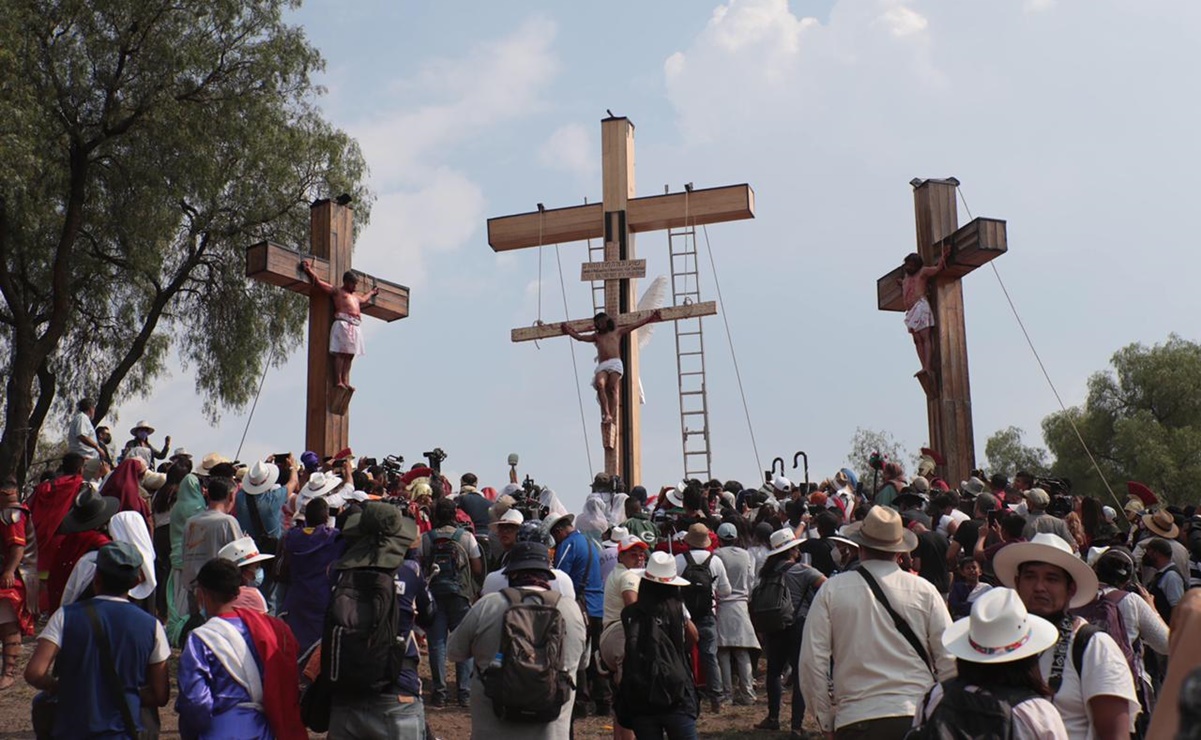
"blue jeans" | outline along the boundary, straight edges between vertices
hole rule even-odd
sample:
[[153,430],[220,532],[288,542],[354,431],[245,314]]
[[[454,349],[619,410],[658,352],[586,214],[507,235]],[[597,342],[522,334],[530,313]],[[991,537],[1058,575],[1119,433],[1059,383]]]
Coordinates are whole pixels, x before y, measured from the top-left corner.
[[[454,595],[435,595],[436,607],[433,623],[427,632],[432,688],[431,695],[445,698],[447,693],[445,664],[446,660],[446,645],[448,634],[458,626],[471,607],[465,597]],[[466,701],[470,696],[470,679],[474,661],[469,659],[455,664],[456,682],[459,700]]]
[[644,715],[633,718],[628,727],[634,733],[637,740],[661,740],[665,732],[669,740],[698,740],[695,718],[682,712],[673,712],[654,715]]
[[700,662],[703,668],[706,685],[705,695],[711,699],[719,700],[723,693],[721,674],[717,654],[717,630],[715,614],[692,619],[699,633],[698,649]]
[[419,697],[398,697],[392,694],[384,694],[361,699],[349,700],[335,699],[331,709],[328,740],[425,740],[425,722],[423,705]]

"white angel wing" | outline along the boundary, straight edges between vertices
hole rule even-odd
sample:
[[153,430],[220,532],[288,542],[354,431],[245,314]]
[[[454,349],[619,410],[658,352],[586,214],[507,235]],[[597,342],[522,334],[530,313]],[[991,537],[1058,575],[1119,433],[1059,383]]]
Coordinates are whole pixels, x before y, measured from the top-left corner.
[[[637,305],[637,311],[652,311],[663,307],[667,296],[668,278],[664,276],[657,276],[643,294]],[[641,328],[635,332],[639,348],[645,347],[652,336],[655,324],[651,323]]]

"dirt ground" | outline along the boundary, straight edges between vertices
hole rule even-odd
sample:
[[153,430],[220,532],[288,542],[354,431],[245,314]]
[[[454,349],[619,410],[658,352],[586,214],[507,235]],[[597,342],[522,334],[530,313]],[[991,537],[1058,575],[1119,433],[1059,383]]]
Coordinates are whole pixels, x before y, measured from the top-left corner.
[[[766,716],[766,697],[761,685],[756,687],[759,698],[755,705],[742,707],[725,706],[720,714],[703,713],[698,722],[699,736],[705,740],[733,740],[737,738],[787,738],[787,732],[770,732],[754,730],[754,725]],[[0,738],[16,740],[34,738],[30,717],[31,700],[36,692],[19,677],[16,686],[0,693]],[[468,710],[452,705],[442,709],[426,708],[427,719],[435,735],[442,740],[461,740],[469,737],[471,724]],[[589,717],[575,722],[575,738],[582,740],[598,740],[612,737],[612,722],[610,718]],[[174,674],[178,653],[169,661],[172,672],[172,703],[160,711],[163,738],[178,738],[177,719],[172,709],[176,688]],[[25,643],[25,653],[20,666],[23,672],[25,663],[33,649],[34,639],[28,638]],[[782,713],[785,727],[790,716],[790,707],[784,706]],[[422,665],[423,678],[428,681],[428,662],[423,658]],[[808,718],[805,728],[813,733],[817,728]],[[321,738],[325,735],[311,734],[311,738]]]

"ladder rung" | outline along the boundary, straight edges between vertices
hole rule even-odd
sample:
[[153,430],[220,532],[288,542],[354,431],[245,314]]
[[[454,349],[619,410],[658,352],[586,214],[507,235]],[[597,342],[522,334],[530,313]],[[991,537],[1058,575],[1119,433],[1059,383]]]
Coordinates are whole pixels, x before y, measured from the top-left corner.
[[703,395],[705,391],[701,390],[699,391],[683,391],[679,394],[683,396],[698,395]]
[[681,376],[689,376],[704,375],[704,371],[686,371],[678,374]]
[[685,356],[692,356],[703,355],[703,352],[697,351],[691,351],[687,352],[682,352],[678,355],[682,357]]

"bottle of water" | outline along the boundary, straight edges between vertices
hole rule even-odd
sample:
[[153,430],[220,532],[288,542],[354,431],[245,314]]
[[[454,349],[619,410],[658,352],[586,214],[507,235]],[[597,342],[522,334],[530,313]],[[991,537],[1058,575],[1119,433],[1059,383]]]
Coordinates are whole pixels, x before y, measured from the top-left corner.
[[495,655],[492,661],[489,666],[489,669],[494,669],[498,670],[502,667],[503,661],[503,653],[498,651]]

